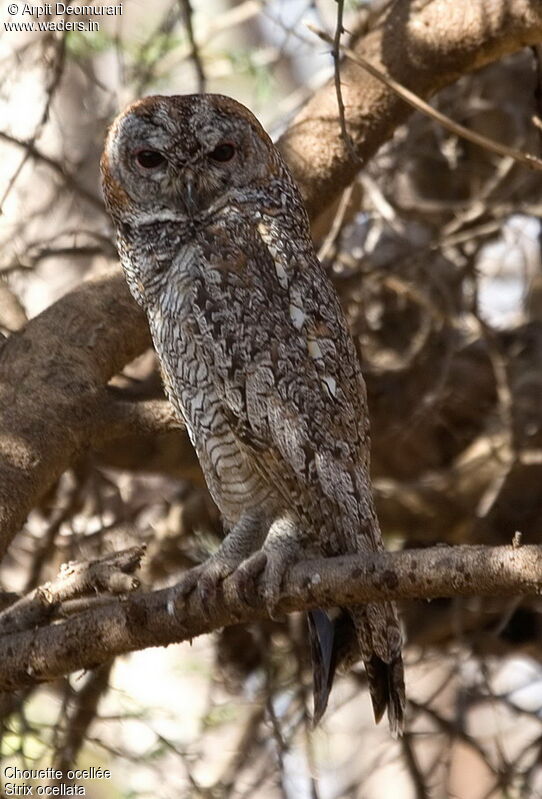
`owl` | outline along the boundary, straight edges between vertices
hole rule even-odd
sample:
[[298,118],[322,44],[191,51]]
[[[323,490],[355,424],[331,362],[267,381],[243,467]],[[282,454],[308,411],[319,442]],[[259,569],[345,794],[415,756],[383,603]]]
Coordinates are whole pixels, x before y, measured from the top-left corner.
[[[101,163],[105,201],[116,226],[120,258],[131,293],[146,312],[169,400],[185,424],[211,494],[221,513],[227,535],[216,553],[186,575],[180,589],[184,594],[197,589],[205,605],[225,577],[235,572],[241,586],[261,572],[268,610],[273,616],[285,572],[296,559],[380,551],[384,547],[374,508],[369,473],[369,430],[365,387],[356,353],[339,300],[316,255],[300,193],[282,157],[250,110],[223,95],[150,96],[129,106],[110,127]],[[378,722],[386,709],[393,734],[402,730],[405,701],[400,630],[393,602],[351,606],[331,614],[315,610],[308,619],[314,667],[315,721],[324,713],[336,667],[364,660],[375,717]]]

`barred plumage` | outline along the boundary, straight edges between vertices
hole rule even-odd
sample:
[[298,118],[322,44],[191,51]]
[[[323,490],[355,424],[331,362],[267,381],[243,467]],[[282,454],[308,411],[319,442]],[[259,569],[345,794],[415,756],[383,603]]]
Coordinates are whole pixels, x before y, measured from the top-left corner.
[[[373,504],[369,474],[369,435],[365,388],[355,350],[338,298],[315,254],[302,198],[277,150],[250,111],[220,94],[146,98],[130,107],[112,124],[102,161],[104,196],[117,227],[120,258],[132,293],[146,311],[169,398],[186,425],[212,495],[230,531],[218,553],[187,577],[186,587],[210,592],[219,580],[236,569],[260,568],[265,561],[266,594],[271,611],[279,596],[281,579],[292,558],[309,555],[334,555],[379,550],[383,546]],[[339,619],[332,629],[326,615],[313,613],[311,629],[315,663],[315,716],[323,714],[337,659],[348,663],[363,657],[377,721],[387,706],[392,731],[400,731],[405,707],[400,631],[392,602],[347,608],[350,627]]]

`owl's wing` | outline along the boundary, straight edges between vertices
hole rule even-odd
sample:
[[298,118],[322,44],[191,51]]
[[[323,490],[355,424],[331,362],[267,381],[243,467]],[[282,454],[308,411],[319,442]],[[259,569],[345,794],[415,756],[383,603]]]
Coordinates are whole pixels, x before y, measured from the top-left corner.
[[[248,225],[237,227],[238,239],[221,230],[214,244],[212,235],[205,238],[212,251],[205,254],[205,281],[195,310],[202,345],[213,368],[215,388],[229,425],[261,474],[298,513],[324,554],[336,555],[383,548],[371,495],[368,472],[369,441],[365,389],[357,357],[338,298],[316,258],[310,240],[294,234],[271,242]],[[337,661],[363,655],[376,721],[387,707],[392,731],[401,730],[404,707],[404,689],[400,634],[393,604],[347,607],[348,635],[344,636],[342,621],[331,622],[323,612],[313,614],[310,630],[315,680],[315,718],[325,710]]]
[[[299,244],[293,237],[279,248],[270,246],[254,227],[247,224],[236,239],[219,227],[207,230],[204,244],[205,281],[196,295],[194,311],[206,357],[212,360],[216,386],[227,419],[241,446],[253,452],[259,469],[301,513],[320,520],[322,527],[335,527],[342,539],[346,530],[366,528],[370,540],[374,518],[372,508],[360,506],[367,494],[368,427],[364,384],[354,348],[338,298],[315,255],[310,242]],[[342,552],[359,549],[359,540],[339,542],[338,547]],[[379,539],[365,542],[369,548],[379,547]]]

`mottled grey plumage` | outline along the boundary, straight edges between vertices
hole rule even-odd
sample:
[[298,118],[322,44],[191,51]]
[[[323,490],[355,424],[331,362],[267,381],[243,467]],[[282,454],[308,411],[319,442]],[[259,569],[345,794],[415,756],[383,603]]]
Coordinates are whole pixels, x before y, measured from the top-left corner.
[[[185,421],[209,487],[230,531],[218,553],[187,576],[186,591],[197,585],[204,596],[237,567],[249,573],[265,567],[266,596],[271,610],[280,596],[281,578],[293,559],[313,555],[329,556],[380,550],[383,544],[374,510],[368,470],[369,436],[365,389],[356,353],[336,294],[316,257],[301,196],[277,150],[250,111],[234,101],[220,95],[192,95],[172,97],[151,97],[134,104],[118,117],[109,133],[102,162],[105,199],[117,227],[121,259],[131,291],[147,313],[170,401]],[[324,711],[337,657],[343,661],[365,660],[376,719],[387,707],[392,731],[401,730],[404,704],[401,638],[394,605],[385,603],[348,608],[356,638],[337,634],[332,648],[327,645],[326,616],[314,614],[312,628],[313,652],[320,665],[316,675],[316,716]]]

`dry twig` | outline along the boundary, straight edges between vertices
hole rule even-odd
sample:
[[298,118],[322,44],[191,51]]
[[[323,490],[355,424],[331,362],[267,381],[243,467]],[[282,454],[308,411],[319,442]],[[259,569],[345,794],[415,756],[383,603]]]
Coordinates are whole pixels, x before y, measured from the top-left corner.
[[70,562],[63,565],[57,577],[52,581],[40,586],[0,613],[0,637],[5,635],[47,623],[61,603],[81,596],[103,592],[114,594],[126,593],[139,587],[139,580],[131,575],[138,569],[145,550],[145,546],[139,546],[89,561]]
[[[515,161],[532,169],[542,170],[542,160],[531,154],[521,151],[482,135],[461,125],[430,105],[417,95],[390,76],[383,72],[363,57],[347,47],[341,46],[336,37],[332,38],[324,31],[309,25],[308,27],[320,38],[333,46],[334,59],[336,47],[340,47],[341,52],[350,60],[364,69],[394,92],[402,99],[415,109],[430,117],[452,133],[494,153],[511,158]],[[342,129],[346,131],[344,117],[344,104],[339,90],[338,92],[340,117]],[[352,141],[346,133],[348,143]],[[340,78],[338,86],[340,90]]]

